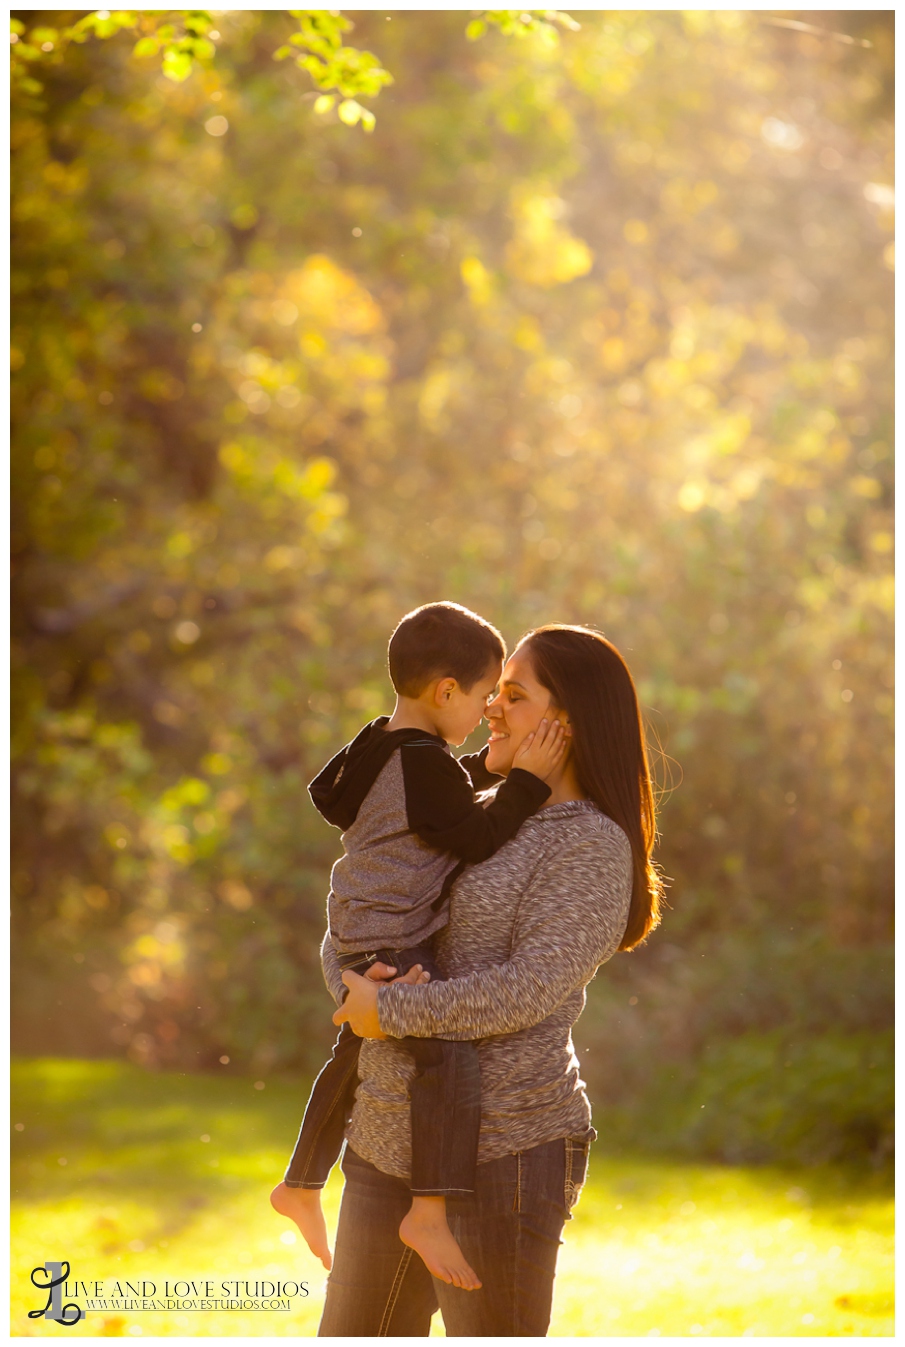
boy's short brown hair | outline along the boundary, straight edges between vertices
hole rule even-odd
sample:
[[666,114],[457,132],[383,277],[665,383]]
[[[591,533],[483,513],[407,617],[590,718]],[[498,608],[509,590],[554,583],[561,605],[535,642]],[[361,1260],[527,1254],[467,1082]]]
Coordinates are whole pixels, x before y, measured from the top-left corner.
[[506,646],[502,636],[489,622],[459,604],[442,601],[424,605],[408,613],[399,623],[390,638],[388,656],[390,677],[398,695],[416,698],[433,679],[453,676],[466,693],[495,665],[506,658]]

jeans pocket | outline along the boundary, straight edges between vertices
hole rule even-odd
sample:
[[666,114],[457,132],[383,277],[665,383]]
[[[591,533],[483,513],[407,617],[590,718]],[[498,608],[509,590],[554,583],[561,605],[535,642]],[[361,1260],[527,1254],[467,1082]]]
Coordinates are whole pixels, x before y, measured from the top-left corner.
[[565,1157],[564,1203],[568,1220],[571,1219],[571,1212],[577,1203],[587,1176],[589,1154],[591,1142],[595,1134],[575,1136],[564,1138]]

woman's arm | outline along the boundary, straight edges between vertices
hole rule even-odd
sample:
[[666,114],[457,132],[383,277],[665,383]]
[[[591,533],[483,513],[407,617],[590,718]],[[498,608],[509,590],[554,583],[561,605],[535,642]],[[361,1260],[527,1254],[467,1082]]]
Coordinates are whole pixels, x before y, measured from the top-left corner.
[[342,981],[342,975],[338,960],[328,930],[325,934],[321,947],[321,961],[324,978],[328,990],[339,1007],[342,1003],[346,994],[346,989]]
[[465,1040],[516,1032],[544,1019],[593,976],[597,968],[617,950],[625,928],[631,896],[632,868],[630,848],[624,836],[607,829],[551,857],[550,862],[534,879],[521,897],[510,958],[500,965],[445,982],[419,987],[381,987],[378,993],[379,1026],[389,1037],[442,1037]]
[[[341,1009],[344,1005],[347,997],[348,987],[343,981],[344,977],[356,978],[354,974],[343,974],[331,940],[328,929],[321,946],[321,960],[323,973],[328,990]],[[365,977],[358,980],[368,983],[376,992],[375,984],[392,981],[396,976],[396,969],[376,961],[368,970]],[[397,979],[400,985],[418,985],[429,982],[429,973],[417,973],[412,969],[404,976]]]

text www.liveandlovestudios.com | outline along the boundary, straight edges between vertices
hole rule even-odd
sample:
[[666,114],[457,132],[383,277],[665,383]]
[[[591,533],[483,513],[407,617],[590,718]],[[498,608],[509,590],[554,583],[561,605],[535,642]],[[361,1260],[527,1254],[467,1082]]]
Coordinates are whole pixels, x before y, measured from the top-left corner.
[[44,1304],[28,1312],[28,1318],[44,1318],[67,1326],[87,1317],[90,1311],[158,1312],[163,1311],[234,1311],[289,1312],[294,1300],[308,1298],[308,1283],[282,1280],[250,1280],[246,1278],[169,1278],[154,1280],[145,1278],[106,1280],[73,1278],[69,1261],[48,1260],[31,1271],[31,1281],[45,1297]]

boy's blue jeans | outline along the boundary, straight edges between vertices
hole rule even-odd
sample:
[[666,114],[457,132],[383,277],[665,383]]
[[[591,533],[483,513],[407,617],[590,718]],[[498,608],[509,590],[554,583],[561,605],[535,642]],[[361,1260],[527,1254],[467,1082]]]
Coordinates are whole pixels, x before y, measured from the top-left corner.
[[347,1147],[343,1160],[345,1182],[333,1265],[318,1337],[429,1336],[431,1316],[440,1304],[447,1336],[480,1337],[544,1337],[549,1327],[555,1269],[563,1225],[576,1201],[586,1175],[589,1147],[596,1133],[591,1129],[581,1136],[565,1137],[477,1166],[474,1193],[447,1201],[449,1225],[465,1256],[483,1282],[482,1289],[468,1292],[432,1279],[421,1259],[401,1243],[397,1229],[410,1204],[409,1187],[401,1180],[388,1176]]
[[[402,1041],[415,1060],[417,1071],[411,1087],[412,1165],[410,1196],[449,1196],[473,1191],[480,1119],[480,1079],[476,1048],[472,1043],[410,1037]],[[284,1179],[288,1187],[322,1189],[340,1153],[358,1079],[357,1068],[361,1041],[345,1023],[334,1047],[332,1057],[319,1074],[312,1088],[298,1140]],[[376,960],[396,968],[402,976],[417,962],[430,973],[432,981],[444,980],[428,945],[401,950],[384,949],[341,959],[344,972],[350,969],[363,975]]]

